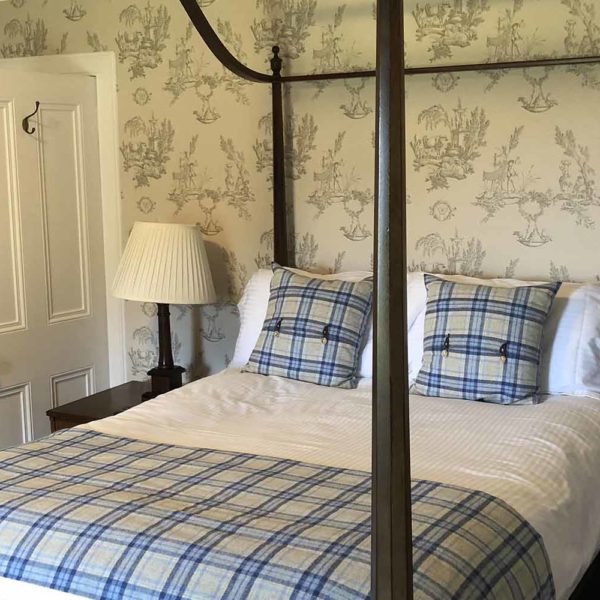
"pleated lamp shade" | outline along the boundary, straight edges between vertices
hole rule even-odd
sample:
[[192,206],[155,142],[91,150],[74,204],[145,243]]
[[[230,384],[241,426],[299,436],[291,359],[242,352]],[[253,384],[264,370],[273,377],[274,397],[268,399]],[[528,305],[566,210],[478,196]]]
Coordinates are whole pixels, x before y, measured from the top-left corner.
[[117,297],[129,300],[162,304],[209,304],[217,300],[201,231],[197,226],[191,225],[136,222],[132,230],[113,283],[113,294]]

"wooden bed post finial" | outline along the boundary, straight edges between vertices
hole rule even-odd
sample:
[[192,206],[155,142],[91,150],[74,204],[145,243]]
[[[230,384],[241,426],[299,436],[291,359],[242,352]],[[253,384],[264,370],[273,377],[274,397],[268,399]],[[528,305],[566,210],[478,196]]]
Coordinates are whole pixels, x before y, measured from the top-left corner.
[[273,56],[270,61],[271,68],[274,76],[278,78],[281,77],[281,74],[283,62],[279,55],[280,51],[280,47],[276,45],[272,47]]

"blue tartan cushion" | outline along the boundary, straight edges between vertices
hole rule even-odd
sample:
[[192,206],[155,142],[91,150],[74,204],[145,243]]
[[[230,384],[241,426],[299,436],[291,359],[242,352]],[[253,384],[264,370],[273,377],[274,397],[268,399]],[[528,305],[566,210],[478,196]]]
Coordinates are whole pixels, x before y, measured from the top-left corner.
[[464,284],[448,281],[426,274],[427,300],[425,323],[423,363],[412,391],[426,396],[482,400],[495,403],[510,404],[530,398],[537,401],[539,368],[543,327],[555,296],[561,286],[561,282],[511,288]]
[[257,343],[243,371],[265,375],[274,375],[332,387],[353,388],[357,385],[360,353],[372,304],[373,284],[371,278],[357,282],[310,278],[296,274],[275,264],[266,319]]

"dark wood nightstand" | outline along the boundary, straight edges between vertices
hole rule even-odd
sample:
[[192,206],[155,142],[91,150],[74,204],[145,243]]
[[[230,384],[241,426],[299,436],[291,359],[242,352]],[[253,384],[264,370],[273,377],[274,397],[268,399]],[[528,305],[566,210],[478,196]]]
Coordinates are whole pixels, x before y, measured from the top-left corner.
[[118,414],[142,403],[142,394],[150,389],[150,382],[133,381],[122,385],[114,387],[70,403],[48,410],[46,414],[50,419],[52,432],[101,419]]

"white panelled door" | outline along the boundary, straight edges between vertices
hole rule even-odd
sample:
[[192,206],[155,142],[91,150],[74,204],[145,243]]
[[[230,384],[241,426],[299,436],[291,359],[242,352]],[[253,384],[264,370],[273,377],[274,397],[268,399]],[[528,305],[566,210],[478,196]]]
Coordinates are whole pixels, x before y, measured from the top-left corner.
[[[95,78],[84,75],[53,75],[0,70],[0,447],[23,443],[46,434],[51,430],[45,411],[108,386],[108,357],[105,284]],[[36,101],[40,102],[39,112],[28,123],[36,132],[29,136],[23,129],[22,119],[35,110]]]

